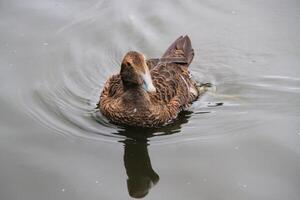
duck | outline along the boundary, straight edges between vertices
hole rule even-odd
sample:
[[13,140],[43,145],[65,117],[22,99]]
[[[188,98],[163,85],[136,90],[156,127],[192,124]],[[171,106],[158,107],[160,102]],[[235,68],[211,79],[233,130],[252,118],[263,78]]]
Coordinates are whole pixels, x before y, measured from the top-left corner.
[[192,79],[189,67],[194,57],[194,51],[192,47],[190,38],[187,36],[181,36],[174,41],[160,58],[153,58],[147,59],[144,54],[136,51],[130,51],[126,53],[121,63],[121,68],[119,74],[112,75],[106,82],[100,96],[100,99],[97,105],[101,113],[111,122],[115,124],[138,127],[160,127],[172,123],[181,111],[187,109],[203,93],[198,89],[196,81]]

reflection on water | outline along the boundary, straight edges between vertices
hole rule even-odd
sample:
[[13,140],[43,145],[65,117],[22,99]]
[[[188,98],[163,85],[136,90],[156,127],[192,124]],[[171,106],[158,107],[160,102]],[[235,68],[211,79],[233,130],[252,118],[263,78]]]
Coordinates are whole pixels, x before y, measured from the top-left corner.
[[143,140],[127,139],[121,142],[124,143],[124,164],[126,171],[128,177],[127,182],[128,191],[129,195],[135,198],[141,198],[147,195],[149,191],[159,180],[159,176],[153,169],[151,163],[150,157],[147,148],[148,144],[146,139]]
[[148,139],[154,136],[158,133],[160,133],[159,136],[168,135],[180,132],[181,125],[187,123],[190,116],[192,112],[186,111],[182,111],[179,115],[176,121],[172,124],[165,127],[159,128],[144,128],[126,127],[122,130],[115,134],[121,135],[126,137],[126,139],[119,142],[124,143],[124,164],[128,178],[127,183],[128,192],[131,197],[137,198],[141,198],[146,196],[149,192],[152,187],[158,183],[159,179],[159,175],[153,170],[149,153],[148,151],[149,141]]

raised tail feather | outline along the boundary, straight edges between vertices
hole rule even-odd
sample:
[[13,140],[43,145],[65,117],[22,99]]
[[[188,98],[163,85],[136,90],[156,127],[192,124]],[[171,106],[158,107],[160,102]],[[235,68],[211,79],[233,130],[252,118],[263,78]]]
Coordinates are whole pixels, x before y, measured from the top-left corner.
[[174,58],[174,62],[178,62],[181,63],[184,61],[188,66],[192,62],[194,55],[194,51],[191,45],[191,43],[190,38],[186,35],[185,37],[181,36],[176,40],[170,46],[163,55],[162,58],[163,59],[167,59],[172,61]]

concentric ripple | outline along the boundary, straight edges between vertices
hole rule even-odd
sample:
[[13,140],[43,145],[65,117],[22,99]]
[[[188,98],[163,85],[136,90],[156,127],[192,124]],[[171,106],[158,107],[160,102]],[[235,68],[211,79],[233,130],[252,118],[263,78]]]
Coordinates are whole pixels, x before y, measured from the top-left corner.
[[[213,87],[193,104],[187,111],[181,113],[178,118],[173,124],[157,129],[135,129],[118,126],[110,123],[96,108],[103,85],[110,75],[118,72],[120,60],[122,54],[113,48],[99,57],[97,50],[89,50],[82,54],[82,47],[71,46],[69,58],[73,63],[63,61],[57,67],[47,68],[40,84],[22,98],[27,112],[31,116],[55,132],[70,137],[75,137],[87,139],[114,142],[127,138],[147,137],[152,144],[165,144],[196,140],[208,140],[230,135],[240,129],[258,125],[262,122],[255,117],[260,110],[285,109],[276,107],[286,103],[285,98],[294,101],[299,97],[300,80],[292,77],[260,76],[250,78],[245,75],[238,75],[217,52],[211,52],[210,57],[203,57],[200,63],[196,58],[190,68],[195,80],[201,83],[212,83]],[[214,57],[215,65],[207,61]],[[245,59],[241,55],[238,59]],[[281,95],[282,93],[286,93],[285,97]]]
[[[266,66],[272,57],[272,53],[250,53],[244,50],[231,47],[217,40],[207,43],[202,38],[192,37],[196,55],[190,68],[192,74],[199,83],[210,83],[214,86],[185,112],[181,113],[177,120],[171,125],[157,129],[130,129],[109,123],[96,108],[103,85],[109,76],[119,71],[120,60],[125,52],[129,50],[137,50],[143,52],[150,57],[156,57],[162,54],[162,50],[167,47],[161,41],[171,40],[169,35],[162,36],[161,32],[167,32],[164,28],[166,24],[173,24],[175,19],[156,16],[151,13],[141,13],[139,8],[132,10],[129,14],[118,11],[126,4],[115,2],[111,5],[104,1],[90,7],[60,28],[48,46],[47,52],[53,52],[60,51],[53,58],[58,62],[51,62],[42,68],[44,74],[36,86],[29,92],[22,95],[22,102],[28,114],[55,132],[70,137],[116,142],[127,137],[146,137],[154,144],[175,143],[194,140],[207,140],[235,134],[241,129],[261,124],[257,116],[262,110],[269,111],[281,109],[285,111],[291,107],[278,107],[278,105],[285,105],[287,101],[296,101],[299,97],[299,79],[287,76],[279,77],[271,74],[267,76],[253,75],[246,74],[249,68]],[[101,25],[94,25],[94,20],[99,19],[103,15],[111,16],[111,20],[101,20]],[[180,19],[185,17],[184,13],[181,13]],[[117,11],[118,15],[111,15]]]
[[[130,129],[112,124],[96,109],[96,105],[99,100],[99,96],[103,86],[107,78],[118,70],[118,65],[119,61],[109,56],[102,60],[103,63],[109,63],[106,65],[117,66],[110,71],[104,71],[107,69],[98,64],[92,65],[91,58],[86,57],[79,62],[77,53],[76,55],[77,59],[76,64],[71,64],[72,66],[53,68],[45,73],[43,80],[31,93],[25,96],[25,103],[29,114],[44,125],[58,133],[70,137],[77,137],[95,140],[112,141],[118,141],[122,138],[127,137],[138,137],[141,135],[148,138],[155,143],[176,142],[186,139],[191,139],[191,134],[185,134],[182,139],[181,132],[192,130],[197,119],[205,114],[212,114],[216,108],[224,103],[214,102],[215,97],[211,94],[206,94],[196,102],[193,105],[189,110],[181,113],[178,118],[173,124],[157,129]],[[213,78],[214,75],[202,68],[195,61],[192,70],[195,79],[200,82],[209,82],[215,84]],[[200,134],[195,138],[202,139],[206,139],[217,136],[216,134],[212,135]],[[90,62],[88,67],[85,62]],[[54,71],[58,69],[61,71]],[[207,75],[205,80],[205,74]]]

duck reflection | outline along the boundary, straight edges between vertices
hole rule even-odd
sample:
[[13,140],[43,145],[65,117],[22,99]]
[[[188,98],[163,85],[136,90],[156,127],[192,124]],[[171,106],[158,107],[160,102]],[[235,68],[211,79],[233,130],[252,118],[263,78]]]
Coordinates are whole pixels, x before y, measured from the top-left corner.
[[172,125],[168,126],[158,129],[143,129],[139,128],[127,127],[123,130],[118,132],[119,136],[120,135],[126,136],[126,139],[120,142],[124,144],[124,164],[128,178],[127,181],[127,186],[129,195],[134,198],[142,198],[146,196],[149,192],[152,187],[157,184],[159,180],[159,175],[153,170],[148,150],[149,142],[149,138],[156,136],[168,135],[180,132],[181,125],[188,122],[188,118],[190,118],[191,112],[186,111],[179,114],[177,119]]
[[129,139],[123,140],[124,146],[124,164],[128,178],[127,181],[127,186],[129,195],[135,198],[141,198],[147,195],[150,189],[159,181],[159,177],[157,173],[153,170],[147,148],[148,145],[146,140],[141,140],[137,141]]

